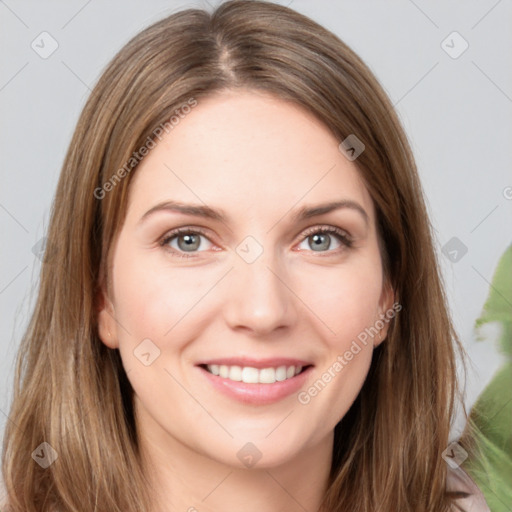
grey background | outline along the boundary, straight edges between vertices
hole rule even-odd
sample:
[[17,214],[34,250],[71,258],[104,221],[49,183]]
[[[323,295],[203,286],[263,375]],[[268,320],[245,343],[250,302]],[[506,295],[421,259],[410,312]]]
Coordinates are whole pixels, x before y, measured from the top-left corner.
[[[466,402],[470,407],[502,361],[494,346],[497,330],[487,329],[485,341],[476,342],[473,325],[481,311],[497,261],[511,241],[512,195],[511,151],[512,127],[512,69],[510,65],[512,2],[505,0],[434,2],[424,1],[284,0],[279,2],[313,18],[349,44],[373,70],[396,106],[415,153],[437,238],[436,242],[455,325],[472,359]],[[0,273],[0,434],[5,426],[11,398],[15,354],[35,299],[40,262],[31,249],[43,236],[48,222],[50,207],[63,159],[82,106],[108,60],[138,31],[168,14],[189,7],[209,7],[207,0],[194,2],[160,1],[42,1],[0,0],[0,145],[1,155],[0,222],[2,237]],[[468,250],[455,263],[442,253],[442,247],[455,236]],[[52,41],[39,34],[46,31],[58,42],[58,49],[45,60],[32,48],[44,38],[47,51]],[[464,426],[461,416],[452,429],[456,437]],[[466,43],[470,46],[456,58]]]

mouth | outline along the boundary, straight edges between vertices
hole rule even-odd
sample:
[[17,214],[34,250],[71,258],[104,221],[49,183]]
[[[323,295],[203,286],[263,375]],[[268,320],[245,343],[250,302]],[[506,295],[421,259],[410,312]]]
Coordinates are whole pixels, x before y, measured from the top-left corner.
[[210,364],[199,365],[210,374],[236,382],[242,382],[248,384],[273,384],[277,382],[283,382],[292,378],[301,373],[311,365],[301,366],[303,365],[283,365],[275,367],[270,366],[259,369],[251,366],[228,365]]
[[231,398],[247,404],[262,405],[276,402],[298,391],[304,384],[314,365],[304,360],[288,359],[257,360],[253,359],[236,359],[232,358],[205,362],[195,365],[214,389]]

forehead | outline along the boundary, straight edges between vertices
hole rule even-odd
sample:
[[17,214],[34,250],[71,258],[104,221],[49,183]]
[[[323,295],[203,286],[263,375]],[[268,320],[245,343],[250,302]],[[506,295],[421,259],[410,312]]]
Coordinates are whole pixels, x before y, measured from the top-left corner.
[[241,213],[249,211],[255,214],[281,215],[294,205],[349,199],[359,202],[367,211],[372,221],[373,209],[372,201],[355,164],[347,159],[339,150],[339,142],[324,124],[300,106],[265,93],[243,90],[222,92],[201,100],[197,104],[144,158],[135,172],[130,187],[129,209],[138,213],[156,203],[169,200],[206,204]]

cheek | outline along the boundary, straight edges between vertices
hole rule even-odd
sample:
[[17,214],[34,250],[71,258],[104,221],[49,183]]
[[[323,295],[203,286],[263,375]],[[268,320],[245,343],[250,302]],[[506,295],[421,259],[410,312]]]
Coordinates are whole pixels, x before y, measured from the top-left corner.
[[319,267],[303,273],[299,280],[300,284],[298,295],[303,298],[304,302],[325,327],[329,344],[333,349],[341,350],[369,326],[373,325],[378,317],[378,310],[382,289],[382,277],[379,261],[372,258],[362,258],[337,267]]
[[118,257],[114,271],[116,306],[116,317],[119,322],[126,326],[126,330],[138,338],[145,337],[152,338],[161,342],[169,333],[187,314],[202,297],[210,281],[196,268],[172,268],[172,262],[167,265],[164,257],[147,258],[132,249],[131,253],[127,249],[126,254],[132,254],[130,258]]
[[304,293],[308,289],[312,304],[311,308],[320,319],[327,330],[321,329],[326,333],[323,337],[324,350],[315,376],[298,397],[300,403],[307,407],[311,415],[323,418],[325,430],[332,429],[345,414],[359,393],[368,373],[372,358],[375,332],[371,330],[378,318],[378,308],[382,290],[382,277],[380,261],[376,254],[370,252],[353,259],[338,268],[324,268],[302,279]]
[[322,338],[323,344],[316,371],[304,389],[298,395],[298,402],[305,407],[310,417],[322,418],[322,425],[314,436],[320,436],[333,429],[348,410],[358,395],[364,383],[372,360],[374,339],[369,333],[376,320],[376,316],[381,290],[379,273],[370,271],[369,267],[348,271],[331,272],[322,279],[317,275],[315,297],[314,305],[311,309],[320,317],[323,325],[322,330],[325,334]]
[[[208,280],[194,269],[174,268],[156,253],[150,257],[120,241],[113,271],[115,306],[115,315],[119,328],[117,329],[120,353],[126,370],[135,392],[146,405],[165,398],[173,386],[173,378],[162,370],[172,368],[177,371],[176,363],[189,342],[200,335],[201,327],[197,322],[191,322],[199,309],[197,305],[208,286]],[[131,257],[123,257],[126,253]]]

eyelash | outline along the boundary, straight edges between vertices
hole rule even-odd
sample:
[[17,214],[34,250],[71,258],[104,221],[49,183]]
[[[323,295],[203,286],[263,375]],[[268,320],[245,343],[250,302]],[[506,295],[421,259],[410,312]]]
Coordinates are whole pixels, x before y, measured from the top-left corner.
[[[190,255],[183,252],[179,252],[174,249],[167,247],[167,245],[172,239],[181,234],[203,235],[204,237],[208,238],[207,233],[203,230],[199,228],[178,228],[168,233],[160,240],[159,245],[168,250],[172,256],[184,258],[194,258],[194,252]],[[340,242],[348,248],[353,247],[353,241],[345,231],[333,226],[316,226],[306,230],[303,235],[299,243],[301,243],[312,235],[325,233],[329,234],[333,234],[337,236]],[[340,251],[339,250],[320,251],[320,256],[323,252],[327,254]]]

